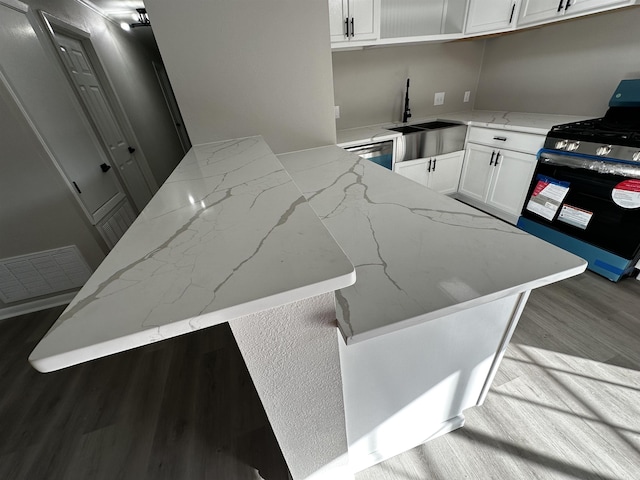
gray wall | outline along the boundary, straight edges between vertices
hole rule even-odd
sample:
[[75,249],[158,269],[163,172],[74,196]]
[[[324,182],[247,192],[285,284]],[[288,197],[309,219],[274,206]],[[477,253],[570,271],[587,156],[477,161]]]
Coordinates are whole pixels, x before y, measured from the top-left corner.
[[22,0],[35,10],[40,9],[91,34],[92,43],[109,78],[137,139],[138,155],[143,154],[158,185],[162,184],[184,155],[152,65],[152,60],[161,61],[157,50],[151,51],[135,40],[132,35],[79,2],[74,0]]
[[[473,41],[407,46],[398,46],[333,53],[335,104],[340,106],[341,117],[336,122],[339,129],[401,120],[407,76],[411,79],[410,92],[410,105],[414,119],[434,115],[472,109],[481,64],[484,40]],[[433,106],[434,94],[442,91],[446,93],[444,106]],[[468,90],[472,92],[470,103],[463,103],[463,93]]]
[[480,109],[601,116],[606,111],[608,102],[620,79],[640,78],[640,41],[638,36],[640,21],[640,8],[635,7],[495,38],[487,40],[475,108]]
[[[92,234],[93,229],[59,174],[3,84],[0,81],[0,143],[2,152],[0,162],[0,258],[3,258],[75,244],[93,269],[105,258],[100,241]],[[0,309],[4,304],[0,300]]]
[[328,9],[327,0],[308,0],[302,3],[295,0],[274,0],[259,2],[252,0],[201,1],[147,0],[146,4],[162,56],[193,144],[261,134],[275,153],[279,153],[335,143],[335,133]]
[[[0,83],[0,221],[0,259],[74,244],[78,246],[92,268],[96,268],[105,256],[106,246],[89,222],[6,89]],[[41,9],[91,34],[93,44],[104,66],[139,142],[136,147],[145,154],[155,180],[161,184],[181,159],[183,154],[151,62],[160,57],[142,46],[116,25],[75,0],[25,0],[33,10]],[[43,88],[47,88],[47,79],[42,79]]]

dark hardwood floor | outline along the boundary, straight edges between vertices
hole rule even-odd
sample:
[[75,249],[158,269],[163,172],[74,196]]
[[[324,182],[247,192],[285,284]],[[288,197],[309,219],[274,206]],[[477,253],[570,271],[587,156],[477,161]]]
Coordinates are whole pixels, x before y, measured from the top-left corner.
[[[228,327],[223,325],[49,374],[39,374],[27,364],[28,354],[63,310],[59,308],[0,321],[0,479],[172,479],[286,480],[286,467],[259,400]],[[590,272],[533,292],[484,406],[467,410],[465,427],[357,474],[357,480],[488,479],[640,479],[640,282],[629,278],[616,285]]]
[[28,354],[63,310],[63,307],[0,321],[0,479],[50,480],[57,479],[172,479],[287,479],[287,469],[256,392],[227,324],[48,374],[37,373],[27,362]]

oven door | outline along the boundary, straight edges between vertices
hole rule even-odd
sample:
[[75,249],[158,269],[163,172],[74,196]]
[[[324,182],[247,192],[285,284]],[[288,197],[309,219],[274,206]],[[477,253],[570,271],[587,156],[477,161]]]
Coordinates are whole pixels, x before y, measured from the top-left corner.
[[575,238],[626,259],[637,259],[640,254],[640,165],[584,155],[566,154],[541,150],[536,170],[522,213],[523,217]]

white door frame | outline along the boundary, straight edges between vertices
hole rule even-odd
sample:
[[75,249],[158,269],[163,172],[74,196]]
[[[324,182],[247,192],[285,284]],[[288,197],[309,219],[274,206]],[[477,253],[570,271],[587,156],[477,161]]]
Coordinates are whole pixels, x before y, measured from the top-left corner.
[[[84,30],[42,10],[37,10],[38,17],[43,26],[48,38],[46,49],[55,56],[55,60],[77,98],[77,92],[58,52],[58,44],[55,38],[55,31],[74,38],[81,42],[94,67],[96,75],[101,83],[110,106],[123,133],[136,150],[136,161],[152,195],[156,193],[159,187],[155,179],[142,149],[118,96],[98,54],[93,46],[90,33]],[[101,137],[97,131],[93,120],[86,110],[82,100],[78,98],[83,113],[92,127],[111,163],[111,158],[102,142]],[[128,195],[131,206],[135,205],[132,196],[126,189],[126,182],[121,177],[122,173],[116,165],[112,165],[124,190]]]

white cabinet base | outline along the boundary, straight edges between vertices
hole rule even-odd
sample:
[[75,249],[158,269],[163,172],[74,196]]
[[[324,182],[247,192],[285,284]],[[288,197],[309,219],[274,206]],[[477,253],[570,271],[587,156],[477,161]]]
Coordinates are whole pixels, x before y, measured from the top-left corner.
[[357,472],[461,426],[464,422],[463,409],[482,404],[528,297],[528,292],[505,297],[378,337],[348,345],[340,340],[339,347],[345,406],[345,413],[350,469]]

